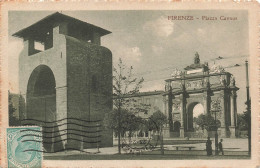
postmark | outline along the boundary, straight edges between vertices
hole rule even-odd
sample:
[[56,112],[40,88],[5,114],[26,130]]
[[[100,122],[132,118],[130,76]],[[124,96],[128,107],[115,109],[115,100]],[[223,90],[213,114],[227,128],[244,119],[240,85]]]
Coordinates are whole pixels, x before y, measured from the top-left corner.
[[147,120],[135,121],[133,124],[141,125],[141,127],[146,127],[146,129],[148,125],[147,123],[149,122],[150,127],[153,127],[156,134],[147,136],[148,137],[136,138],[131,138],[131,136],[129,136],[129,131],[128,134],[127,132],[128,136],[123,137],[121,147],[126,154],[142,154],[157,150],[159,150],[163,151],[164,149],[164,147],[163,146],[159,146],[161,141],[163,140],[163,136],[161,132],[161,128],[156,121],[154,121],[150,116]]
[[40,129],[40,127],[17,127],[15,128],[7,128],[7,151],[8,167],[11,168],[18,168],[37,167],[41,167],[42,161],[42,152],[40,152],[42,148],[41,137]]

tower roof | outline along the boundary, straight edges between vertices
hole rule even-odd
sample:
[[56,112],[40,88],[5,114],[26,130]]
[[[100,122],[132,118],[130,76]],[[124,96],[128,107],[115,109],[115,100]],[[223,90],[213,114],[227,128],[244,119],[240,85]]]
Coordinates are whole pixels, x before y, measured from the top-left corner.
[[63,14],[58,12],[55,13],[50,15],[42,19],[28,27],[21,30],[13,34],[13,36],[21,38],[26,38],[32,35],[33,34],[37,34],[37,32],[44,31],[45,29],[54,28],[52,27],[56,24],[54,23],[63,22],[70,23],[76,25],[89,31],[93,31],[97,32],[102,36],[112,33],[109,31],[94,25],[77,19]]

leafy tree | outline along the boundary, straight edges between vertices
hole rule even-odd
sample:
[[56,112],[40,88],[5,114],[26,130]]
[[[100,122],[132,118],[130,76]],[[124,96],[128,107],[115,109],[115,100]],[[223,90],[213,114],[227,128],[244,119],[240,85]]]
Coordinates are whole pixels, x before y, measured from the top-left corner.
[[16,109],[13,104],[12,101],[12,96],[10,92],[8,92],[8,99],[9,107],[8,105],[9,111],[9,125],[11,126],[15,126],[19,125],[19,120],[15,117],[14,112],[15,114]]
[[121,134],[123,131],[122,123],[124,119],[124,115],[122,111],[122,109],[128,109],[132,112],[134,113],[141,112],[144,110],[138,106],[134,106],[135,99],[130,96],[138,93],[141,87],[144,80],[143,78],[139,79],[133,77],[132,70],[133,70],[132,65],[129,69],[123,63],[121,59],[120,58],[116,68],[115,66],[113,69],[113,79],[114,101],[114,110],[116,111],[117,115],[117,119],[113,121],[118,121],[117,124],[118,124],[117,128],[118,142],[118,153],[121,154],[121,146],[120,148],[121,141]]
[[123,132],[122,130],[122,132],[123,136],[126,132],[128,132],[128,136],[130,140],[133,134],[133,132],[140,130],[140,128],[142,124],[142,118],[130,113],[127,113],[123,119],[122,117],[122,122],[121,124]]
[[148,123],[148,128],[151,132],[152,130],[155,131],[160,131],[167,122],[167,117],[159,110],[158,110],[150,116],[147,125]]
[[[215,129],[216,128],[215,125],[215,118],[208,114],[204,115],[205,114],[200,114],[197,119],[195,116],[194,121],[202,130],[206,129],[207,131],[211,131]],[[217,124],[217,128],[221,127],[220,126],[220,122],[218,119],[216,123]]]
[[161,154],[163,155],[164,154],[163,139],[162,133],[162,129],[167,122],[167,117],[159,110],[158,110],[150,116],[148,122],[148,127],[151,131],[152,130],[159,132],[161,150]]
[[250,128],[251,130],[250,126],[251,128],[251,100],[250,100],[244,104],[248,105],[247,106],[246,111],[245,110],[242,116],[243,120],[246,122],[247,128],[248,130]]
[[[125,135],[127,131],[128,133],[128,137],[131,138],[134,131],[136,131],[140,129],[142,124],[143,124],[142,118],[135,115],[126,109],[121,109],[121,135]],[[117,131],[119,130],[118,125],[119,127],[118,120],[118,111],[116,110],[114,110],[105,116],[104,125],[107,127],[112,129],[116,134],[116,136],[118,136],[118,132]]]
[[238,114],[237,117],[237,125],[239,130],[243,131],[248,130],[248,124],[246,120],[245,121],[246,116],[245,118],[245,113],[243,114]]
[[250,157],[251,153],[251,99],[249,97],[249,87],[246,89],[248,89],[247,100],[245,103],[247,106],[246,110],[243,115],[243,119],[246,121],[248,129],[247,128],[248,132],[248,150],[249,148],[248,153]]
[[25,119],[25,100],[21,94],[19,96],[19,115],[20,123],[22,119]]

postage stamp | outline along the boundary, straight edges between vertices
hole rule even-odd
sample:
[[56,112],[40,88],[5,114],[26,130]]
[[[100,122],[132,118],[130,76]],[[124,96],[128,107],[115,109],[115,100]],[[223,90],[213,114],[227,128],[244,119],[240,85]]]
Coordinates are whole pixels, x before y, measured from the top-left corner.
[[258,140],[258,117],[259,113],[258,100],[258,52],[257,48],[258,14],[254,2],[242,3],[176,3],[147,3],[143,6],[138,3],[83,3],[79,2],[41,3],[12,3],[6,2],[2,9],[1,24],[1,45],[1,70],[1,110],[1,137],[7,142],[1,142],[1,166],[18,167],[121,167],[177,167],[246,167],[257,167],[259,159]]
[[13,168],[41,167],[42,159],[42,150],[41,131],[40,127],[15,127],[11,128],[7,128],[7,151],[8,167]]

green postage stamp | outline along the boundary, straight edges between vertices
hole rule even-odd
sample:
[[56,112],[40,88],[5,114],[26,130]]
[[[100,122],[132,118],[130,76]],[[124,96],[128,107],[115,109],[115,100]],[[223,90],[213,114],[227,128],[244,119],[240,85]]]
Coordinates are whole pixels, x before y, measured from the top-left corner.
[[42,154],[41,131],[40,127],[22,127],[18,128],[17,127],[13,128],[7,128],[7,151],[8,167],[11,168],[17,167],[18,168],[41,167],[42,158]]

